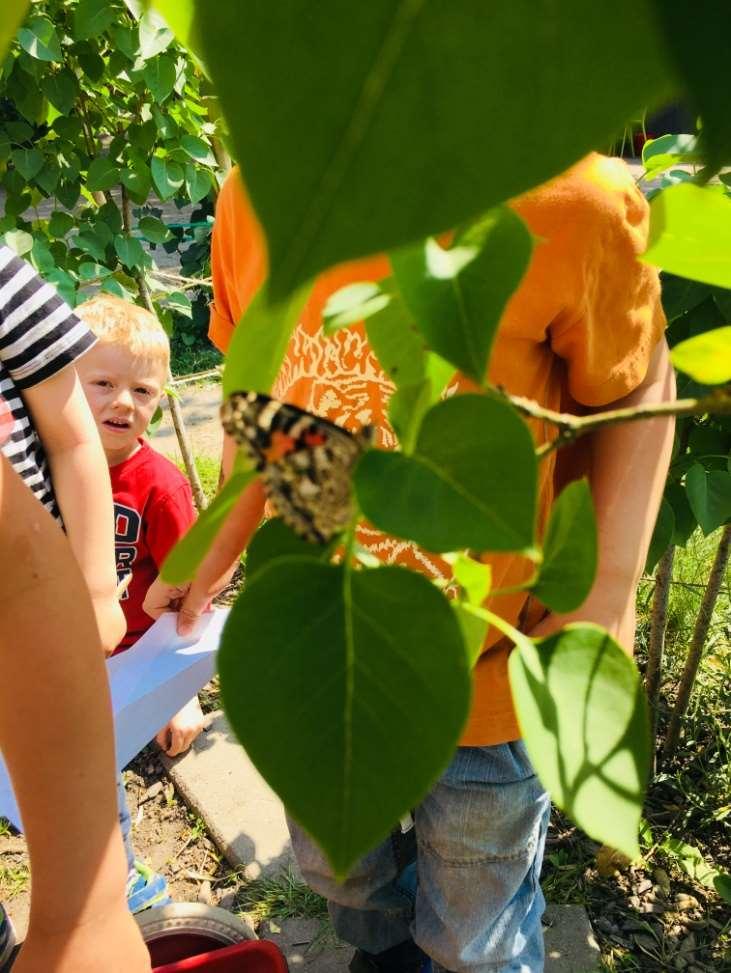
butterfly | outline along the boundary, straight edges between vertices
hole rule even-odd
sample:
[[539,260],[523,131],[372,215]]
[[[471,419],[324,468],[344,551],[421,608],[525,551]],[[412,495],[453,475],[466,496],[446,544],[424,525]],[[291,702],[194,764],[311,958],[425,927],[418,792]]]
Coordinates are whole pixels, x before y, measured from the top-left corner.
[[354,465],[371,439],[372,429],[366,426],[355,435],[335,424],[296,407],[255,392],[235,392],[223,404],[221,414],[223,428],[251,457],[262,476],[269,499],[277,514],[297,533],[310,542],[324,544],[346,527],[352,514],[350,487]]

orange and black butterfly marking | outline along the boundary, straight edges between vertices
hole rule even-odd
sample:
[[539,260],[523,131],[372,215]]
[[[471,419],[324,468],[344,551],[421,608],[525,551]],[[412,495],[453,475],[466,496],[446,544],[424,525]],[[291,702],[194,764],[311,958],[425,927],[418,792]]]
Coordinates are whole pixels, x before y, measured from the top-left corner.
[[313,543],[325,543],[346,527],[352,513],[350,489],[353,467],[370,439],[370,428],[366,427],[355,435],[331,422],[295,407],[254,392],[236,392],[222,406],[222,423],[225,430],[252,458],[263,479],[271,504],[284,521],[301,536]]

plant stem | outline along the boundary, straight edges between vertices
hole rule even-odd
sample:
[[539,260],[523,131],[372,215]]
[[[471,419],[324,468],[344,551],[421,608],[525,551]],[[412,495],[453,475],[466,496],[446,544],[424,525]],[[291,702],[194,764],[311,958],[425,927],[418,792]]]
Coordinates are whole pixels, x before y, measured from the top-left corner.
[[[180,404],[175,396],[168,392],[166,396],[171,417],[188,478],[191,484],[193,495],[197,509],[201,512],[207,508],[207,502],[195,463],[192,449],[185,425]],[[139,295],[143,305],[151,313],[155,315],[155,311],[143,270],[140,268],[135,270],[135,277],[137,282]],[[122,185],[122,210],[123,226],[125,233],[129,235],[131,224],[131,209],[126,187]],[[168,367],[168,382],[172,382],[172,375]]]
[[724,388],[698,399],[685,399],[642,406],[622,408],[580,416],[548,409],[534,401],[523,397],[511,395],[503,389],[495,390],[520,413],[531,418],[547,421],[558,428],[558,435],[552,440],[541,445],[535,452],[542,458],[551,452],[600,427],[627,422],[663,417],[715,414],[731,414],[731,390]]
[[655,577],[655,589],[653,597],[651,624],[645,685],[650,711],[651,751],[654,764],[656,747],[657,710],[662,663],[666,633],[668,600],[672,575],[675,547],[671,544],[664,553],[658,564]]
[[666,763],[674,756],[679,738],[681,722],[687,710],[709,629],[715,605],[723,580],[731,549],[731,523],[724,528],[718,547],[708,582],[696,620],[692,641],[681,679],[675,704],[671,717],[663,752],[663,759]]

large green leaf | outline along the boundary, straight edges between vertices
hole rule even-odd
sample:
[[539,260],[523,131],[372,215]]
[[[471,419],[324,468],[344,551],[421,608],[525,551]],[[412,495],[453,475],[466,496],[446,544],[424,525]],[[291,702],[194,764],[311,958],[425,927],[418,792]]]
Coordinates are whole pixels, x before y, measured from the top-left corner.
[[645,262],[681,276],[731,289],[731,201],[711,187],[702,188],[696,185],[685,183],[662,191],[651,201],[651,220],[649,246],[642,258]]
[[108,0],[80,0],[74,14],[74,36],[76,40],[99,37],[117,18],[120,13]]
[[142,204],[146,201],[152,186],[151,174],[148,165],[141,160],[136,159],[130,164],[128,168],[122,170],[120,179],[134,201]]
[[139,31],[140,55],[143,60],[147,60],[165,51],[173,41],[173,33],[160,15],[153,10],[148,9],[140,18]]
[[86,187],[90,192],[108,190],[119,183],[121,179],[121,173],[118,167],[113,164],[109,158],[105,156],[93,160],[89,166]]
[[51,21],[45,17],[36,17],[27,22],[27,26],[21,29],[18,34],[18,40],[22,48],[36,60],[48,62],[62,61],[62,53],[59,38]]
[[139,240],[120,233],[114,239],[114,245],[117,255],[122,263],[127,267],[132,269],[139,268],[143,265],[145,256],[143,248]]
[[263,290],[259,291],[236,328],[228,352],[222,380],[224,395],[228,396],[237,391],[253,391],[269,394],[276,378],[292,332],[309,292],[308,284],[280,304],[271,305],[267,303]]
[[489,396],[457,395],[435,405],[424,416],[412,456],[372,449],[366,452],[357,466],[354,482],[359,504],[368,520],[387,533],[413,540],[432,552],[445,552],[468,548],[479,550],[507,551],[530,550],[533,544],[536,501],[536,458],[529,430],[510,404]]
[[173,55],[163,54],[147,62],[143,72],[143,77],[155,100],[159,104],[163,103],[173,91],[176,80],[176,61]]
[[315,7],[307,0],[247,3],[245,17],[237,0],[197,1],[197,26],[205,58],[231,130],[235,153],[268,238],[272,295],[282,295],[337,261],[402,245],[452,227],[553,176],[608,139],[644,107],[669,93],[668,69],[649,0],[616,0],[609,17],[603,6],[578,0],[497,0],[487,6],[479,0],[376,0],[362,5],[326,0]]
[[489,213],[452,247],[446,250],[434,239],[393,253],[391,258],[395,276],[404,299],[431,348],[465,374],[481,384],[485,378],[490,350],[501,316],[509,298],[518,285],[529,263],[532,246],[530,233],[520,218],[506,206]]
[[654,0],[659,22],[664,29],[668,49],[687,85],[688,98],[695,111],[703,117],[700,138],[707,162],[715,168],[731,163],[731,130],[727,92],[719,77],[719,65],[727,63],[729,54],[728,32],[729,12],[727,5],[719,0],[695,0],[691,10],[682,3]]
[[725,326],[704,333],[680,342],[671,350],[671,359],[675,367],[688,374],[696,381],[709,385],[725,383],[731,380],[731,326]]
[[186,189],[191,202],[194,204],[198,202],[209,194],[213,185],[212,175],[209,171],[199,168],[192,163],[187,163],[185,167],[185,179]]
[[690,506],[686,492],[680,484],[675,481],[666,485],[665,498],[672,508],[674,525],[673,535],[670,542],[677,546],[684,547],[698,526],[697,520]]
[[686,474],[686,492],[692,510],[704,534],[708,535],[731,519],[731,473],[720,470],[707,471],[700,463],[695,463]]
[[219,659],[224,704],[233,728],[256,766],[290,811],[322,847],[339,877],[391,830],[398,818],[421,800],[451,758],[467,713],[470,695],[468,662],[459,625],[446,599],[423,576],[395,566],[349,572],[343,565],[326,565],[311,557],[278,558],[256,573],[231,612],[224,632]]
[[197,50],[196,38],[194,31],[194,0],[151,0],[151,5],[159,12],[182,45],[193,50]]
[[180,585],[194,577],[195,573],[242,492],[257,474],[239,455],[233,473],[209,506],[200,515],[188,532],[175,546],[164,561],[161,572],[163,579],[171,584]]
[[375,353],[382,369],[399,388],[410,386],[419,382],[425,377],[426,359],[426,348],[423,336],[417,328],[412,317],[398,293],[390,296],[389,302],[366,319],[365,326],[369,342]]
[[197,136],[187,134],[182,136],[180,144],[182,148],[190,158],[202,165],[215,168],[217,164],[215,157],[209,144],[201,138]]
[[24,17],[29,5],[29,0],[4,0],[2,11],[0,11],[0,62],[4,57],[7,49]]
[[562,491],[550,514],[543,546],[543,560],[533,592],[540,601],[554,611],[564,613],[580,607],[592,589],[596,575],[597,561],[597,531],[591,492],[587,480],[580,480],[570,484]]
[[597,625],[569,625],[556,634],[536,642],[523,638],[509,660],[509,675],[520,728],[536,772],[555,803],[591,837],[634,858],[639,855],[638,832],[650,761],[648,718],[644,693],[634,664],[611,637]]

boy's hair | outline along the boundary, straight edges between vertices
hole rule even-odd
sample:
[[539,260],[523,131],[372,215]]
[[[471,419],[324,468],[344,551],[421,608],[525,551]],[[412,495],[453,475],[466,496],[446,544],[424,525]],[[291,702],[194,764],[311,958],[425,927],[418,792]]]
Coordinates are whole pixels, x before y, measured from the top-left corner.
[[134,355],[159,361],[168,370],[170,358],[170,349],[168,337],[155,315],[140,306],[107,293],[100,293],[75,308],[75,312],[102,343],[121,345]]

